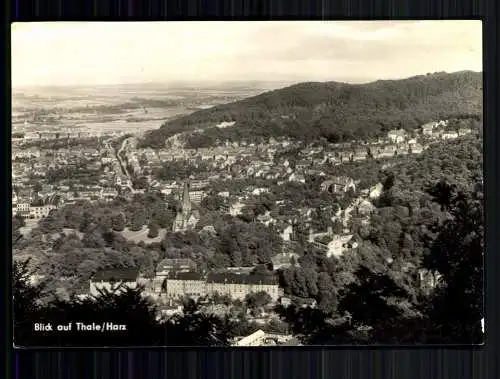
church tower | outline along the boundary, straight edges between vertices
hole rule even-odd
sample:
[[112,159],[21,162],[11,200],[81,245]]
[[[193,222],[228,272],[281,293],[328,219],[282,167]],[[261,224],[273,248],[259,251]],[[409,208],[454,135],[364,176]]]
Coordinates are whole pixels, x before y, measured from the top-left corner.
[[187,180],[184,184],[184,187],[182,201],[182,212],[186,218],[188,217],[191,212],[191,203],[189,195],[189,183]]

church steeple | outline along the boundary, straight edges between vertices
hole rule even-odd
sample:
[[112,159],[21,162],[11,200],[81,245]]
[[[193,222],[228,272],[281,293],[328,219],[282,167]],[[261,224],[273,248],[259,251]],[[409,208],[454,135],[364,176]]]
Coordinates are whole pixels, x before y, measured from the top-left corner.
[[189,195],[189,181],[187,181],[184,183],[184,187],[182,201],[182,211],[184,215],[188,215],[191,211],[191,203]]

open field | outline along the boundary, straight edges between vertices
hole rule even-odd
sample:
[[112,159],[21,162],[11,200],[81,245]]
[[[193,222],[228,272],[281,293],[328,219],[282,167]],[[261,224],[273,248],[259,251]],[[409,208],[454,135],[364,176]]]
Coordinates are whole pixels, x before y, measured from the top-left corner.
[[91,132],[105,132],[124,131],[128,133],[139,133],[158,128],[166,121],[195,111],[200,109],[234,101],[262,92],[263,90],[251,87],[225,88],[223,90],[213,89],[174,88],[163,85],[125,85],[120,86],[74,87],[46,87],[17,89],[13,89],[12,110],[13,108],[12,124],[14,132],[55,131],[80,129]]
[[143,226],[143,228],[139,231],[132,231],[127,228],[123,231],[121,233],[126,239],[134,242],[138,243],[142,241],[146,243],[146,244],[157,243],[162,241],[166,233],[166,229],[159,229],[159,235],[155,238],[148,238],[147,234],[148,234],[149,230],[147,226]]
[[37,225],[39,220],[31,219],[25,219],[25,226],[20,228],[19,230],[22,235],[25,236],[30,234],[33,228],[35,228]]

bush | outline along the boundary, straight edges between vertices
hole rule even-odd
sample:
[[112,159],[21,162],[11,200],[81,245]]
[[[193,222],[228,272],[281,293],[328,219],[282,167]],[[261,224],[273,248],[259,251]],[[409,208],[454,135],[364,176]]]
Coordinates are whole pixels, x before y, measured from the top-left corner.
[[148,238],[155,238],[157,237],[159,233],[158,231],[158,227],[153,223],[152,222],[149,226]]

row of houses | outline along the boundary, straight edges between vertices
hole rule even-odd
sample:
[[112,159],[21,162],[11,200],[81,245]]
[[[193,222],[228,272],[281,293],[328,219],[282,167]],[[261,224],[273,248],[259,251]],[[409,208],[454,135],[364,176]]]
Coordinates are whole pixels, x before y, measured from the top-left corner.
[[16,203],[18,204],[13,204],[12,209],[12,214],[15,215],[17,214],[25,218],[36,219],[41,219],[47,217],[51,211],[57,209],[57,205],[50,204],[34,206],[29,203]]

